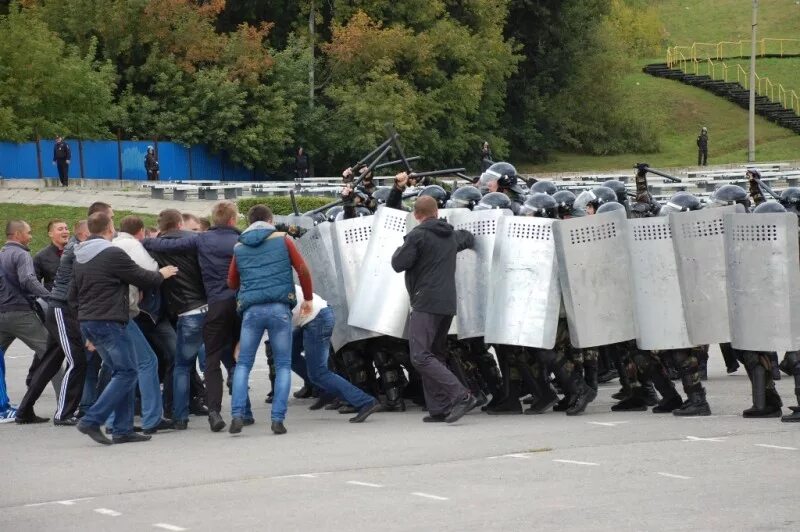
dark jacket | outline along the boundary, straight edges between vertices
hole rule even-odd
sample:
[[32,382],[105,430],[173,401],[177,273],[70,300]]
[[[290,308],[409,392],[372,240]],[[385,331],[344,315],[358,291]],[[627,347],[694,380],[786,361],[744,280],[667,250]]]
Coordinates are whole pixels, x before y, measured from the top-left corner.
[[47,298],[50,294],[37,279],[32,259],[28,248],[16,242],[7,242],[0,250],[0,312],[31,310],[33,302],[37,297]]
[[48,291],[52,290],[57,271],[59,267],[63,250],[60,250],[52,243],[37,253],[33,260],[36,276],[43,284]]
[[119,322],[124,324],[129,322],[129,285],[133,285],[143,290],[157,288],[162,284],[163,278],[160,273],[147,270],[137,265],[125,251],[102,238],[94,236],[76,246],[73,268],[74,278],[69,291],[78,301],[78,320],[83,321],[94,320]]
[[[152,252],[151,254],[161,267],[172,265],[179,268],[177,275],[165,281],[163,289],[169,312],[174,317],[178,315],[200,307],[206,304],[206,296],[199,264],[196,252],[176,253],[168,253]],[[159,235],[159,239],[169,239],[173,240],[188,237],[195,237],[196,233],[183,230],[173,230]]]
[[144,246],[148,251],[165,253],[196,252],[201,270],[207,301],[213,303],[235,298],[235,291],[227,286],[228,269],[233,255],[233,249],[238,240],[241,231],[233,227],[213,226],[208,231],[174,239],[157,239],[150,238],[143,241]]
[[708,136],[702,134],[698,136],[697,141],[697,147],[698,147],[700,151],[707,151],[708,147]]
[[75,247],[79,242],[72,236],[64,249],[60,259],[59,266],[56,273],[50,295],[48,300],[51,305],[66,309],[66,304],[68,300],[72,278],[72,274],[75,257]]
[[71,151],[69,145],[65,141],[61,141],[54,145],[54,150],[53,161],[62,161],[71,160]]
[[411,307],[413,311],[452,316],[456,314],[456,296],[455,279],[456,257],[457,252],[473,247],[474,239],[472,234],[464,230],[456,230],[444,220],[430,219],[424,221],[405,236],[404,244],[396,250],[392,258],[392,268],[398,272],[405,272],[405,284],[410,297]]

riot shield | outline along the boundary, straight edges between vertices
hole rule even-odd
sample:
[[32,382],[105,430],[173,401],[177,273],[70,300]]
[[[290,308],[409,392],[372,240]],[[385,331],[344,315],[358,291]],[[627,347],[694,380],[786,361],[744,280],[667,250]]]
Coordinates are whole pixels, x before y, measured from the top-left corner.
[[730,341],[730,331],[728,314],[725,247],[724,240],[724,215],[737,211],[734,205],[683,213],[671,213],[669,217],[677,265],[683,306],[690,342],[694,345],[725,343]]
[[404,274],[395,272],[391,265],[391,258],[398,247],[402,246],[406,230],[406,220],[408,212],[381,206],[373,217],[362,218],[372,222],[371,234],[364,259],[358,278],[358,284],[350,310],[348,324],[382,334],[405,339],[409,310],[409,298],[405,287]]
[[330,239],[338,288],[342,303],[341,322],[337,313],[337,331],[342,331],[333,347],[337,350],[347,343],[379,336],[373,332],[360,329],[348,325],[349,312],[355,297],[355,293],[360,277],[360,270],[367,248],[371,231],[371,217],[360,217],[346,220],[341,220],[327,226],[330,234]]
[[309,216],[301,215],[288,215],[282,217],[284,223],[288,226],[294,226],[308,230],[315,226],[314,219]]
[[689,337],[683,307],[671,230],[668,217],[630,219],[628,235],[631,260],[631,270],[633,286],[633,297],[637,331],[637,347],[646,350],[666,350],[692,347]]
[[729,316],[732,347],[743,350],[784,352],[800,349],[798,324],[800,320],[800,262],[798,258],[798,227],[797,216],[792,213],[770,213],[766,214],[726,214],[724,220],[727,269],[728,312]]
[[559,316],[561,298],[553,230],[556,220],[534,217],[499,216],[497,226],[488,294],[484,337],[486,343],[510,345],[549,349],[554,347]]
[[491,272],[498,221],[502,217],[513,215],[510,210],[497,210],[469,211],[458,209],[460,212],[453,219],[453,224],[456,229],[469,231],[473,235],[475,243],[473,249],[464,250],[457,255],[456,272],[457,313],[454,321],[457,325],[458,337],[462,339],[483,336],[485,331],[487,307],[489,300],[489,289],[492,279]]
[[[452,209],[438,209],[438,218],[446,221],[452,225],[455,225],[455,221],[457,217],[465,213],[471,212],[465,208],[454,208]],[[417,226],[418,224],[412,212],[408,214],[406,219],[407,225],[407,233]],[[458,335],[458,325],[457,316],[452,320],[448,335]],[[461,252],[458,256],[462,256],[465,252]]]
[[567,316],[571,342],[574,347],[582,348],[606,345],[636,338],[627,233],[628,227],[624,209],[611,212],[561,221],[554,225],[554,231],[560,283]]

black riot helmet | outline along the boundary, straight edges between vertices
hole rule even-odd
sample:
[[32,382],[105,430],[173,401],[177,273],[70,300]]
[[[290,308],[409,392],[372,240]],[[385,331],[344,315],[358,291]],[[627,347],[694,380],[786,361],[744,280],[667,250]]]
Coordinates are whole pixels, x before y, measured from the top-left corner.
[[547,194],[551,196],[555,194],[557,191],[555,184],[550,181],[537,181],[532,185],[531,190],[532,193],[542,193]]
[[659,211],[659,216],[665,216],[673,212],[686,212],[698,210],[702,209],[702,204],[698,198],[692,194],[687,192],[681,191],[673,195]]
[[357,206],[355,210],[356,211],[356,215],[357,217],[370,216],[374,213],[368,208],[363,206]]
[[615,192],[610,188],[603,186],[599,186],[589,190],[584,191],[576,198],[574,207],[585,211],[587,207],[592,207],[593,211],[596,211],[602,204],[610,202],[617,202],[617,197]]
[[447,208],[467,208],[471,210],[476,206],[483,196],[475,186],[464,186],[456,189],[451,195],[447,203]]
[[315,225],[322,223],[328,220],[325,214],[321,212],[317,212],[309,215],[308,216],[313,219]]
[[567,190],[561,190],[552,195],[557,205],[558,218],[562,218],[567,217],[572,215],[573,207],[576,198],[575,194]]
[[780,197],[780,203],[787,209],[796,212],[800,211],[800,187],[789,187],[781,192]]
[[524,216],[529,216],[551,218],[557,218],[557,203],[553,197],[545,193],[534,193],[527,199],[520,209],[519,215]]
[[448,199],[448,194],[441,186],[437,185],[429,185],[422,189],[418,195],[418,197],[427,196],[431,196],[436,200],[438,208],[444,208]]
[[741,186],[730,184],[722,186],[715,191],[713,193],[710,198],[711,203],[715,206],[723,206],[739,204],[743,206],[749,212],[750,203],[747,197],[747,193]]
[[492,192],[483,196],[473,210],[509,209],[511,205],[511,201],[508,196],[500,192]]
[[487,187],[489,182],[493,181],[497,181],[498,187],[502,189],[508,189],[513,190],[518,188],[517,181],[518,181],[517,174],[515,167],[509,163],[505,162],[498,162],[491,165],[486,171],[481,174],[479,181],[479,187],[483,188]]
[[333,222],[337,220],[337,214],[342,213],[344,208],[341,206],[335,206],[328,209],[325,213],[325,217],[329,222]]
[[618,210],[625,210],[625,206],[618,202],[615,201],[611,202],[606,202],[601,205],[597,210],[595,214],[600,214],[608,212],[612,212]]
[[759,214],[768,213],[783,213],[787,212],[787,209],[777,201],[767,201],[759,205],[754,209],[753,213]]
[[613,180],[608,180],[602,183],[602,186],[607,187],[614,191],[617,197],[616,201],[620,203],[624,203],[627,201],[627,197],[626,188],[624,183],[615,179],[611,179]]
[[385,204],[388,199],[389,195],[391,192],[391,187],[386,186],[382,186],[376,188],[373,193],[372,197],[378,205]]

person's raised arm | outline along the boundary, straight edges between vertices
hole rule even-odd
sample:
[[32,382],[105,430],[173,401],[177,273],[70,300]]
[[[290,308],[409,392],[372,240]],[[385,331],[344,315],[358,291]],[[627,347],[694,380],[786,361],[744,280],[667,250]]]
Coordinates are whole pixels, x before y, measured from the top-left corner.
[[419,253],[419,248],[417,244],[417,240],[416,235],[412,232],[405,236],[404,244],[395,251],[392,257],[391,264],[393,269],[398,273],[411,269],[416,263]]

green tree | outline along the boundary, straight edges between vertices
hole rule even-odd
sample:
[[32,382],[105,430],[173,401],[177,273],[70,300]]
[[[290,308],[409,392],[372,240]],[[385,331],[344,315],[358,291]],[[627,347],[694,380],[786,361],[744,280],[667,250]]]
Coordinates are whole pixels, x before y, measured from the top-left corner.
[[66,45],[34,12],[20,9],[18,5],[12,5],[8,15],[0,17],[0,138],[18,141],[29,140],[36,135],[52,137],[58,134],[73,136],[101,138],[108,136],[108,122],[113,114],[113,96],[115,81],[113,66],[106,62],[94,62],[96,43],[90,42],[86,53],[81,55],[76,47]]

